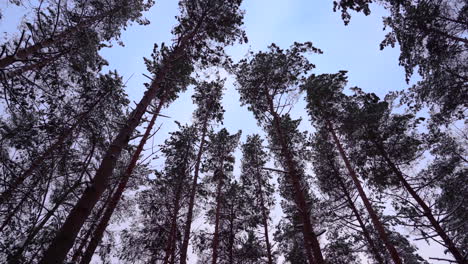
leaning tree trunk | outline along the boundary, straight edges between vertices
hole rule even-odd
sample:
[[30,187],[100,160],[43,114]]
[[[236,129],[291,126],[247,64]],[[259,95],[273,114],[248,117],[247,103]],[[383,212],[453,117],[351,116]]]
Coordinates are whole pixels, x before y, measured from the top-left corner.
[[39,264],[61,264],[64,260],[68,252],[73,245],[77,235],[86,219],[108,185],[108,181],[112,174],[117,160],[122,152],[123,148],[127,146],[132,133],[134,132],[147,108],[151,102],[157,95],[166,76],[171,67],[174,60],[180,59],[183,54],[184,50],[188,44],[189,38],[194,36],[196,32],[192,32],[187,36],[182,38],[179,45],[167,59],[163,67],[132,113],[126,123],[120,130],[118,134],[111,144],[102,161],[90,186],[86,188],[83,194],[68,216],[65,222],[50,245]]
[[374,141],[374,143],[378,149],[381,155],[402,184],[422,209],[425,215],[437,233],[441,238],[458,263],[463,264],[465,263],[465,259],[439,223],[435,218],[430,208],[418,194],[408,182],[403,175],[401,171],[392,161],[389,157],[382,144],[377,143],[379,142]]
[[330,121],[327,121],[327,125],[335,144],[339,151],[340,155],[344,162],[349,174],[352,179],[357,190],[370,216],[372,221],[380,236],[385,246],[389,252],[392,259],[395,264],[401,264],[403,263],[399,256],[398,252],[395,248],[390,242],[387,234],[384,227],[380,221],[369,200],[366,195],[358,178],[348,159],[336,134]]
[[362,232],[369,245],[369,247],[376,260],[379,264],[383,264],[385,263],[368,231],[362,218],[352,199],[350,194],[347,188],[342,180],[338,178],[339,183],[343,192],[345,196],[345,198],[350,208],[354,214],[362,230]]
[[100,217],[103,213],[106,208],[108,203],[110,202],[111,196],[113,193],[113,189],[109,194],[109,196],[103,204],[99,209],[95,215],[96,215],[96,219],[92,220],[92,221],[89,228],[82,239],[81,243],[80,244],[73,255],[71,261],[73,263],[77,263],[78,260],[81,255],[84,248],[87,244],[88,240],[96,229]]
[[142,138],[133,155],[129,164],[126,169],[125,173],[123,174],[116,191],[111,199],[111,201],[104,214],[96,229],[92,238],[81,260],[81,264],[86,264],[90,262],[95,251],[97,247],[101,241],[105,231],[114,212],[119,202],[136,165],[139,158],[150,135],[163,104],[164,106],[165,96],[163,96],[160,101],[158,106],[154,113]]
[[[17,61],[26,60],[34,54],[38,52],[42,49],[50,47],[59,43],[63,43],[74,34],[90,26],[104,17],[108,16],[116,12],[120,8],[114,8],[114,9],[95,16],[85,20],[86,21],[81,22],[74,26],[67,29],[55,36],[46,39],[25,48],[17,50],[15,54],[6,56],[0,59],[0,69],[4,69]],[[20,45],[21,43],[17,44]]]
[[273,117],[273,124],[279,139],[280,143],[281,154],[285,160],[287,172],[287,177],[293,188],[294,201],[298,209],[301,221],[302,221],[302,231],[305,243],[304,244],[309,264],[325,264],[317,237],[312,227],[310,211],[309,212],[306,200],[306,196],[301,185],[301,178],[297,170],[291,151],[288,147],[286,142],[286,138],[280,125],[280,118],[274,110],[272,98],[269,98],[269,110]]
[[180,264],[187,264],[187,254],[190,237],[191,226],[193,218],[193,212],[195,201],[196,194],[197,190],[197,184],[201,162],[201,160],[204,150],[204,146],[206,141],[206,137],[208,122],[206,118],[203,124],[200,144],[196,159],[194,171],[194,175],[192,184],[190,192],[190,196],[189,200],[188,209],[185,225],[183,240],[181,251]]

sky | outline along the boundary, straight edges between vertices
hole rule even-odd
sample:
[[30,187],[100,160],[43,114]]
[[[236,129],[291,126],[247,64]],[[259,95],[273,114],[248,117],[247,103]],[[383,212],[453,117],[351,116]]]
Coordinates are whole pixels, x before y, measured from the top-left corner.
[[[372,14],[367,17],[360,13],[354,14],[349,25],[345,26],[341,19],[341,13],[333,13],[333,0],[312,1],[308,0],[250,0],[243,3],[246,14],[244,28],[250,41],[246,44],[226,48],[228,54],[237,62],[250,51],[266,50],[268,45],[275,43],[282,48],[287,48],[295,42],[312,41],[315,47],[320,48],[324,53],[320,55],[309,55],[309,60],[317,66],[311,73],[334,73],[341,70],[348,70],[349,87],[358,86],[366,92],[372,92],[383,98],[388,92],[407,88],[404,71],[398,64],[399,48],[388,48],[381,51],[378,45],[385,35],[383,29],[382,18],[387,12],[377,5],[372,6]],[[123,32],[121,38],[125,46],[120,46],[115,43],[112,48],[105,48],[100,52],[110,65],[104,70],[117,70],[126,83],[126,90],[134,107],[145,91],[144,83],[149,81],[143,74],[149,75],[143,62],[143,57],[150,57],[154,44],[163,42],[170,43],[172,38],[171,29],[176,23],[175,17],[178,13],[177,0],[157,0],[155,6],[144,15],[152,23],[147,26],[131,25]],[[241,140],[245,141],[246,136],[255,133],[263,134],[252,114],[244,107],[240,106],[238,93],[235,89],[234,77],[225,75],[227,79],[223,103],[225,110],[224,125],[232,134],[241,128],[243,132]],[[175,119],[183,124],[190,123],[194,106],[191,99],[193,90],[189,88],[179,99],[161,112],[171,118],[160,119],[161,129],[149,144],[161,144],[168,137],[168,133],[177,129]],[[17,32],[17,23],[24,11],[7,5],[4,0],[0,5],[4,17],[0,22],[0,32]],[[293,117],[302,119],[300,130],[311,130],[309,119],[305,110],[305,103],[302,96],[291,112]],[[440,247],[420,241],[416,243],[420,248],[419,253],[425,257],[444,256]],[[162,160],[152,163],[153,168],[162,169]],[[276,207],[274,223],[280,218],[280,210]],[[238,149],[236,165],[240,164],[240,151]],[[234,174],[239,175],[238,165]]]

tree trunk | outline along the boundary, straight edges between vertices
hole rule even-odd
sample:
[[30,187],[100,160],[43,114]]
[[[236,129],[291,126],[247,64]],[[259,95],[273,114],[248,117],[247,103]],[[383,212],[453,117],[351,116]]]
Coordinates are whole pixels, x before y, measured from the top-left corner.
[[39,264],[61,264],[64,260],[68,252],[73,245],[76,237],[86,219],[108,185],[108,181],[113,172],[117,159],[119,158],[123,148],[127,146],[131,135],[135,130],[139,123],[148,106],[157,95],[161,87],[160,86],[171,67],[171,62],[179,57],[187,44],[188,38],[184,38],[180,46],[176,47],[172,54],[167,58],[165,65],[161,70],[132,113],[127,121],[111,144],[104,157],[98,169],[91,185],[85,191],[77,203],[68,216],[66,220],[47,250]]
[[180,206],[180,201],[182,189],[181,183],[182,181],[181,179],[180,182],[177,187],[175,200],[174,203],[174,212],[171,221],[171,227],[169,235],[169,240],[167,244],[167,246],[165,250],[164,264],[168,264],[169,262],[169,258],[175,254],[176,238],[177,220],[179,212]]
[[304,244],[309,264],[325,264],[323,257],[317,237],[312,227],[310,211],[308,209],[305,194],[302,189],[300,176],[297,171],[295,162],[292,158],[291,152],[286,143],[285,136],[280,125],[280,118],[274,110],[272,98],[269,98],[269,110],[273,117],[274,127],[279,138],[281,147],[281,152],[284,159],[285,159],[288,179],[293,187],[294,197],[294,201],[298,209],[300,218],[302,222],[302,231],[305,243]]
[[206,118],[203,124],[202,133],[199,150],[197,156],[194,171],[194,176],[191,189],[188,207],[187,217],[186,219],[183,240],[181,251],[180,264],[187,264],[187,254],[190,237],[191,226],[193,218],[193,212],[196,194],[197,188],[197,183],[198,179],[202,155],[204,151],[204,147],[206,140],[205,141],[207,130],[208,122]]
[[360,214],[355,205],[347,188],[341,179],[338,178],[339,183],[344,194],[349,206],[353,212],[362,230],[363,234],[367,241],[369,245],[369,249],[373,252],[374,257],[378,263],[383,264],[385,263],[368,231],[363,220],[362,219]]
[[126,123],[120,130],[118,134],[107,151],[94,177],[92,185],[87,188],[77,203],[68,216],[65,222],[49,246],[39,264],[62,264],[65,259],[68,252],[73,245],[77,235],[86,219],[106,188],[109,179],[113,172],[116,162],[120,155],[123,148],[127,146],[131,135],[135,130],[139,123],[148,106],[161,89],[170,89],[165,86],[161,86],[168,72],[172,69],[173,62],[181,58],[190,40],[195,37],[205,19],[205,15],[198,20],[194,30],[180,37],[177,45],[172,52],[162,64],[163,66],[156,76],[156,77],[130,116]]
[[216,204],[215,221],[215,227],[213,240],[212,251],[212,264],[217,264],[218,253],[219,239],[219,231],[220,213],[221,207],[220,203],[221,198],[222,178],[220,177],[217,188]]
[[268,264],[273,264],[273,262],[271,250],[271,245],[269,240],[268,225],[268,218],[267,211],[265,205],[263,194],[262,186],[259,177],[257,173],[257,177],[259,188],[259,193],[261,206],[262,216],[262,223],[263,223],[265,239],[267,250]]
[[[99,20],[117,11],[120,8],[115,8],[111,10],[103,13],[104,14],[97,15],[82,22],[81,22],[74,26],[65,30],[54,37],[48,38],[40,42],[22,49],[19,49],[15,54],[6,56],[0,59],[0,69],[4,69],[14,63],[18,61],[25,60],[42,49],[52,46],[59,43],[64,42],[72,35],[76,33],[85,28],[90,26]],[[21,43],[17,44],[21,46]]]
[[158,106],[149,123],[147,128],[134,153],[129,164],[126,169],[125,173],[123,174],[116,191],[111,199],[111,201],[104,214],[96,229],[92,238],[81,260],[81,264],[86,264],[90,262],[94,253],[102,238],[112,216],[119,202],[136,165],[139,158],[150,135],[160,111],[164,104],[165,98],[164,96],[160,101]]
[[423,210],[424,214],[434,228],[437,233],[441,238],[458,263],[463,264],[465,263],[465,259],[452,241],[447,234],[443,229],[435,218],[430,208],[412,187],[407,181],[398,167],[392,162],[384,148],[383,145],[373,140],[381,155],[403,185],[413,198]]
[[328,128],[333,138],[335,144],[339,151],[340,155],[344,162],[349,174],[352,179],[365,206],[377,231],[385,246],[389,252],[392,259],[395,264],[401,264],[403,263],[400,258],[396,249],[390,242],[387,235],[384,227],[380,221],[365,193],[358,178],[347,157],[336,134],[330,121],[327,121]]
[[232,200],[231,203],[230,222],[230,226],[229,231],[230,229],[229,236],[229,263],[234,263],[234,256],[233,252],[234,246],[234,238],[235,240],[234,227],[235,215],[234,204]]

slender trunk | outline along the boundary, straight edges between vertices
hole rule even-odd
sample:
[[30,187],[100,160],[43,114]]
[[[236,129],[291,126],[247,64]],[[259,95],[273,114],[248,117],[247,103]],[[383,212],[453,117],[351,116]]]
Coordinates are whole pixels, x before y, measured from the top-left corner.
[[262,216],[262,221],[264,229],[264,233],[267,250],[268,264],[273,264],[273,262],[271,250],[271,245],[269,240],[268,225],[268,216],[266,210],[262,187],[259,177],[257,173],[257,178],[259,186],[259,193],[261,206]]
[[182,189],[180,182],[177,187],[176,195],[174,203],[174,212],[171,221],[171,227],[169,236],[169,240],[167,244],[167,246],[165,250],[164,264],[168,264],[169,263],[169,259],[175,252],[176,238],[177,220],[179,212],[180,206],[180,201]]
[[[159,71],[154,80],[132,113],[126,123],[120,130],[118,134],[107,151],[94,177],[92,185],[87,188],[73,209],[49,246],[39,264],[61,264],[65,259],[68,252],[72,246],[80,229],[104,191],[106,189],[108,181],[113,172],[116,162],[120,155],[123,148],[127,146],[131,135],[135,130],[147,108],[151,102],[157,95],[161,89],[170,89],[162,85],[167,74],[171,69],[174,62],[184,56],[184,52],[191,38],[195,37],[204,21],[206,15],[203,15],[198,21],[193,31],[181,37],[173,51],[162,64],[164,67]],[[168,92],[163,90],[163,93]]]
[[439,223],[435,218],[430,208],[424,201],[407,181],[398,167],[392,162],[384,148],[383,145],[375,141],[374,142],[380,153],[386,162],[388,164],[399,180],[410,194],[413,198],[423,210],[424,214],[434,228],[436,232],[441,238],[444,242],[448,249],[454,257],[458,263],[462,264],[465,263],[465,259]]
[[157,76],[138,104],[126,123],[121,129],[106,153],[98,169],[91,185],[86,189],[77,203],[68,216],[65,222],[46,251],[42,260],[38,263],[45,264],[61,264],[72,246],[80,229],[104,191],[107,187],[109,179],[113,172],[116,162],[125,146],[127,146],[131,135],[134,132],[147,108],[151,102],[157,95],[161,88],[160,84],[163,82],[165,77],[171,66],[170,62],[181,55],[186,44],[186,42],[175,49],[172,55],[168,59],[164,67]]
[[235,214],[234,205],[235,204],[231,203],[230,222],[230,226],[229,231],[230,229],[229,238],[229,263],[234,263],[233,261],[234,257],[233,253],[234,245],[235,234],[234,233],[234,228]]
[[281,152],[284,159],[285,159],[288,179],[293,187],[294,197],[295,204],[298,208],[300,218],[302,222],[302,231],[305,243],[304,244],[309,264],[323,264],[324,260],[317,237],[312,227],[310,211],[309,211],[306,200],[306,196],[302,189],[300,176],[297,170],[295,162],[292,158],[293,157],[286,143],[286,138],[280,126],[280,118],[274,110],[272,98],[269,98],[269,108],[270,112],[273,116],[274,127],[279,138],[281,147]]
[[154,113],[142,138],[134,153],[128,166],[127,167],[125,172],[120,181],[116,191],[111,199],[111,201],[104,214],[96,229],[92,238],[82,258],[81,262],[82,264],[89,263],[91,260],[97,247],[101,241],[105,231],[114,212],[118,204],[127,185],[128,181],[131,176],[143,149],[150,135],[160,111],[164,104],[165,98],[164,96],[160,101],[158,106]]
[[218,253],[219,239],[219,228],[220,216],[221,204],[220,206],[221,200],[222,179],[220,176],[217,188],[216,204],[215,221],[215,227],[213,240],[212,251],[212,264],[217,264]]
[[372,221],[380,236],[385,246],[389,252],[392,259],[395,264],[401,264],[403,263],[400,258],[396,249],[390,242],[387,235],[384,227],[380,221],[370,202],[367,197],[355,172],[350,163],[332,126],[331,122],[327,121],[328,128],[333,138],[335,144],[339,151],[340,155],[344,162],[349,174],[352,179],[357,190],[370,216]]
[[[10,65],[18,61],[25,60],[42,49],[64,42],[72,35],[76,33],[85,28],[90,26],[104,17],[108,16],[118,10],[118,7],[99,15],[97,15],[82,22],[81,22],[74,26],[65,30],[57,35],[46,39],[42,41],[28,47],[18,50],[15,54],[6,56],[0,59],[0,69],[4,69]],[[21,43],[17,44],[21,46]]]
[[338,179],[339,183],[344,194],[349,206],[353,212],[362,230],[363,234],[369,245],[369,249],[373,252],[374,257],[378,263],[383,264],[385,263],[368,231],[363,220],[362,219],[360,214],[355,205],[347,188],[341,179]]
[[208,122],[206,118],[203,124],[202,133],[199,150],[198,151],[194,170],[194,174],[191,191],[190,190],[190,195],[188,207],[187,217],[185,222],[185,226],[182,246],[181,251],[180,264],[187,264],[187,254],[190,237],[191,226],[193,218],[193,211],[194,207],[197,188],[197,183],[198,179],[202,155],[204,151],[204,146],[206,141],[205,139],[206,137]]

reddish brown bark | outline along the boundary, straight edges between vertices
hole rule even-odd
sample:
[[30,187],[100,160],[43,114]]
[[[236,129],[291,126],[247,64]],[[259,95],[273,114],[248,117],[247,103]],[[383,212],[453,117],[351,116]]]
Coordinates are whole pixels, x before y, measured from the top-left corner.
[[261,182],[259,177],[260,177],[259,173],[257,173],[258,188],[259,192],[260,199],[260,203],[262,214],[262,223],[264,228],[265,244],[266,242],[267,252],[268,264],[273,264],[273,260],[271,250],[271,245],[269,240],[268,225],[268,218],[267,207],[266,209],[263,193]]
[[331,134],[336,147],[338,148],[339,153],[345,164],[347,170],[366,208],[377,231],[385,246],[389,252],[392,259],[395,264],[402,264],[402,262],[397,251],[394,246],[390,243],[389,239],[384,227],[380,221],[369,200],[362,187],[362,186],[343,149],[341,143],[336,134],[331,123],[328,120],[327,124],[329,131]]
[[223,178],[219,177],[219,183],[218,181],[216,200],[215,221],[215,227],[213,239],[212,250],[212,264],[217,264],[218,253],[219,241],[219,223],[220,221],[221,199],[222,179]]
[[205,118],[202,129],[202,133],[199,150],[198,151],[194,171],[194,175],[192,184],[191,188],[187,214],[184,231],[183,241],[182,245],[181,250],[180,264],[187,264],[187,254],[190,237],[191,226],[193,218],[193,212],[195,200],[197,189],[200,166],[206,140],[206,136],[208,123]]
[[116,191],[112,197],[109,205],[106,209],[102,218],[99,223],[89,244],[81,260],[81,264],[86,264],[90,262],[95,251],[97,247],[101,241],[105,231],[114,212],[119,202],[131,176],[139,158],[149,137],[154,126],[161,109],[165,102],[165,96],[160,101],[157,108],[153,114],[152,118],[149,123],[144,134],[137,147],[132,157],[130,162],[120,180]]
[[310,211],[309,211],[306,200],[306,196],[301,185],[301,177],[297,170],[295,161],[293,160],[293,156],[290,149],[288,148],[286,138],[280,124],[280,118],[274,110],[272,98],[268,98],[269,104],[269,111],[273,116],[273,125],[280,142],[281,154],[285,161],[287,179],[293,187],[294,202],[298,208],[298,212],[302,223],[302,231],[305,243],[304,246],[309,264],[325,264],[317,237],[312,227]]
[[362,219],[360,214],[355,205],[347,188],[341,179],[338,179],[340,185],[342,190],[345,195],[345,197],[350,208],[354,214],[361,228],[363,234],[369,245],[369,249],[371,250],[374,257],[378,263],[383,264],[385,263],[382,257],[368,231],[363,220]]
[[462,264],[466,262],[465,258],[462,255],[453,242],[435,218],[430,208],[412,187],[405,178],[399,168],[392,162],[384,148],[382,144],[380,144],[375,140],[374,143],[378,149],[381,155],[403,185],[417,203],[422,209],[425,215],[437,233],[441,238],[447,247],[458,263]]
[[123,148],[127,145],[131,135],[134,132],[147,108],[151,102],[157,95],[165,78],[168,71],[170,70],[172,61],[182,56],[183,50],[187,44],[188,38],[184,38],[180,46],[176,47],[174,51],[166,61],[165,67],[163,67],[132,113],[126,123],[121,129],[106,153],[96,173],[92,183],[85,191],[75,206],[72,210],[61,228],[45,253],[42,260],[38,263],[45,264],[61,264],[72,246],[80,229],[104,191],[107,187],[109,179],[113,172],[116,162],[120,155]]

